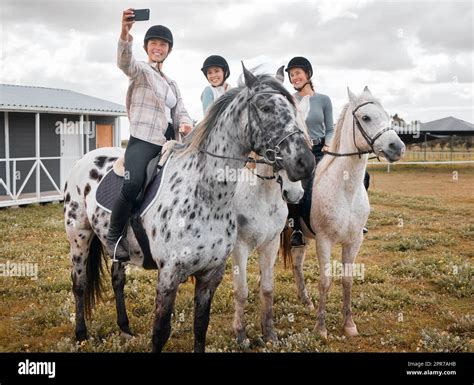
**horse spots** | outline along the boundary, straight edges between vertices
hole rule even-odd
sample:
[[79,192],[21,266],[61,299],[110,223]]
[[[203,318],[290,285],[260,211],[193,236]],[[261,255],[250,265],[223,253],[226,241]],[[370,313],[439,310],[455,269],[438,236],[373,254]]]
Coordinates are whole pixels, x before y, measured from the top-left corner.
[[152,231],[152,239],[155,239],[156,237],[156,228],[157,227],[153,226]]
[[165,242],[169,242],[171,236],[171,232],[168,230],[165,237]]
[[69,193],[67,193],[65,199],[65,203],[68,203],[69,202],[71,198]]
[[219,193],[218,196],[218,200],[221,200],[222,198],[222,193]]
[[89,193],[91,189],[91,187],[89,183],[87,183],[84,190],[84,197],[86,197]]
[[108,227],[109,226],[109,222],[107,221],[104,223],[104,227]]
[[162,269],[164,266],[164,262],[162,261],[161,260],[159,265],[160,269]]
[[166,218],[168,213],[168,209],[165,209],[162,214],[161,217],[163,219],[165,219]]
[[192,213],[191,211],[190,218],[192,221],[194,219],[196,215],[194,211]]
[[98,168],[102,168],[103,167],[105,162],[106,162],[107,158],[106,156],[99,156],[95,158],[94,163]]
[[68,217],[75,220],[77,219],[76,215],[73,211],[69,211],[68,213]]
[[223,243],[223,239],[221,237],[217,242],[218,245],[221,245]]
[[79,186],[76,186],[77,191],[78,195],[81,195],[81,188],[80,190]]
[[177,172],[178,171],[174,172],[170,178],[170,182],[177,176]]
[[97,169],[92,169],[89,174],[90,178],[90,179],[97,180],[99,181],[100,179],[99,178],[99,174]]
[[196,248],[199,250],[202,250],[205,246],[204,245],[200,245]]
[[70,223],[72,223],[70,219],[68,219],[66,223],[68,226],[72,224]]
[[244,226],[248,223],[248,219],[243,215],[239,214],[237,218],[237,222],[240,227]]

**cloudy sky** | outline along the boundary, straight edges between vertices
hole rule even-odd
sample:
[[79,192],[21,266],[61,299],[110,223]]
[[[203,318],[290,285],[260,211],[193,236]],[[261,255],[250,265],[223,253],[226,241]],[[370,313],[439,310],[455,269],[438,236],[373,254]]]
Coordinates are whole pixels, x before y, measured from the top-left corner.
[[359,93],[367,84],[392,116],[396,112],[408,122],[416,119],[426,122],[450,115],[474,123],[474,41],[473,1],[312,1],[264,0],[214,1],[210,0],[188,1],[100,1],[0,0],[1,39],[0,48],[0,83],[64,88],[124,104],[128,80],[116,65],[116,49],[121,23],[121,11],[127,8],[150,8],[151,21],[136,22],[132,30],[135,56],[138,60],[146,60],[142,39],[148,27],[154,24],[164,24],[172,30],[175,38],[175,48],[165,63],[164,71],[178,82],[187,108],[193,118],[198,120],[202,117],[200,95],[207,82],[200,70],[203,61],[209,54],[219,54],[227,58],[231,69],[230,83],[235,85],[241,72],[241,59],[249,69],[263,63],[263,69],[273,72],[294,56],[306,56],[314,66],[316,91],[329,95],[333,100],[335,119],[347,99],[346,86]]

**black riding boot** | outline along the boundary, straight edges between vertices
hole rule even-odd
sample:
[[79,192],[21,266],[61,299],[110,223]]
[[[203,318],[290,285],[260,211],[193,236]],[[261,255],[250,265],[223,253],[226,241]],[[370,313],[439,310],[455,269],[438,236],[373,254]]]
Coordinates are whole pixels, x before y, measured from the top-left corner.
[[[370,176],[366,169],[364,177],[364,186],[366,190],[367,191],[368,191],[370,183]],[[364,234],[368,233],[368,229],[365,225],[363,228],[363,232]]]
[[133,204],[126,199],[121,191],[114,204],[110,220],[110,224],[107,236],[107,251],[111,258],[114,259],[114,254],[116,260],[123,262],[130,260],[128,243],[126,239],[126,234],[119,240],[119,239],[123,234],[131,214]]
[[300,247],[305,246],[305,243],[300,221],[301,219],[301,204],[288,204],[288,212],[289,210],[288,217],[290,221],[290,224],[293,229],[290,240],[291,247]]

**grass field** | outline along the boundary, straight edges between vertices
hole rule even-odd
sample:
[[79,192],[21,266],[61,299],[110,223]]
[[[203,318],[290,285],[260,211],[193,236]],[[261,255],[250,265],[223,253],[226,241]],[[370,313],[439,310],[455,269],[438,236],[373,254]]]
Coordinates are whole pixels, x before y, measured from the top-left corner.
[[[372,210],[368,225],[370,231],[366,236],[357,260],[365,266],[365,280],[354,280],[353,309],[360,336],[348,340],[342,334],[342,293],[341,280],[336,278],[331,289],[327,308],[328,342],[323,341],[313,331],[316,315],[299,303],[291,271],[284,269],[280,260],[276,269],[274,317],[279,343],[273,345],[262,342],[258,316],[258,269],[254,255],[249,262],[249,300],[246,314],[248,323],[249,351],[429,351],[474,351],[474,284],[473,280],[474,234],[474,167],[429,167],[395,166],[390,174],[383,168],[371,168],[372,184],[370,195]],[[44,206],[33,205],[25,208],[0,210],[0,263],[26,262],[39,264],[38,280],[27,277],[0,277],[0,351],[150,351],[156,273],[130,267],[126,289],[127,305],[132,329],[138,336],[127,341],[121,338],[117,328],[110,278],[105,302],[100,303],[88,325],[91,339],[79,345],[74,342],[74,302],[71,290],[68,250],[62,218],[62,205],[53,204]],[[213,304],[207,343],[207,351],[243,351],[234,341],[232,328],[233,304],[230,261],[224,281],[218,289]],[[193,344],[192,322],[193,306],[193,283],[186,283],[180,287],[172,323],[172,334],[165,351],[191,351]],[[306,259],[305,275],[309,293],[317,305],[319,273],[313,246]],[[332,257],[339,259],[339,249],[335,249]]]

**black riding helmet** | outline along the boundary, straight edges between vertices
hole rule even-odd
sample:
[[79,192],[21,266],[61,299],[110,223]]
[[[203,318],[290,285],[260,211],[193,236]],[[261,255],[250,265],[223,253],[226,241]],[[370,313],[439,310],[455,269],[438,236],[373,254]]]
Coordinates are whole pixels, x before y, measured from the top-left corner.
[[147,31],[144,38],[144,45],[146,49],[148,40],[155,38],[161,39],[167,41],[169,44],[170,50],[173,46],[173,36],[171,32],[167,27],[160,25],[157,25],[150,27]]
[[224,73],[224,81],[230,76],[230,72],[229,67],[227,62],[222,56],[216,55],[212,55],[205,59],[205,60],[201,69],[201,70],[206,78],[207,78],[207,69],[211,67],[219,67],[223,69]]
[[313,74],[313,71],[311,63],[306,58],[302,57],[293,57],[289,62],[286,69],[285,70],[288,74],[289,79],[291,84],[291,82],[289,70],[293,68],[302,68],[308,75],[308,79],[312,79],[311,78]]

